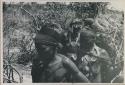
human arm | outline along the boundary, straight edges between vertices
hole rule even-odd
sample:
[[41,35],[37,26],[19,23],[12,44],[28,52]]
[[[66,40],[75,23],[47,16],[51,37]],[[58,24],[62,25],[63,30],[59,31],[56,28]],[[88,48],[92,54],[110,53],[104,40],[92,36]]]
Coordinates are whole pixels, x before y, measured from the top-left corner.
[[66,69],[71,72],[71,73],[77,82],[82,82],[89,83],[90,82],[87,78],[78,68],[69,58],[65,57],[63,59],[63,64]]

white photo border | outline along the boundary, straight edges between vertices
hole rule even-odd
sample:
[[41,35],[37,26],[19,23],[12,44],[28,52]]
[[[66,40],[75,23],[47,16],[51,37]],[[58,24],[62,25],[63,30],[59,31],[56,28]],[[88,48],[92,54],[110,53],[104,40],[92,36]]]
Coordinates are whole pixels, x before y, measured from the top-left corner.
[[[2,63],[3,59],[3,25],[2,27],[3,23],[3,16],[2,18],[3,14],[3,7],[2,9],[3,5],[3,2],[110,2],[119,3],[119,6],[124,9],[121,9],[124,11],[124,15],[125,13],[125,0],[50,0],[52,1],[48,0],[1,0],[0,3],[0,16],[1,14],[0,19],[0,67],[1,65],[0,70],[0,75],[3,75],[3,68],[2,70],[3,66],[3,61]],[[124,82],[123,84],[121,83],[18,83],[18,85],[99,85],[97,84],[101,85],[124,85],[125,83],[125,79],[124,77]],[[0,76],[0,84],[3,85],[17,85],[17,83],[3,83],[3,78],[4,77]],[[124,64],[124,72],[125,70],[125,62]],[[124,16],[124,24],[125,22],[125,15]],[[124,29],[124,33],[125,35],[125,31]],[[125,61],[125,57],[124,55],[124,59]],[[125,48],[125,46],[124,44],[124,48]],[[125,53],[125,51],[124,49],[124,53]],[[125,23],[124,26],[125,28]],[[125,41],[125,36],[124,39]],[[125,77],[125,72],[124,75]],[[123,43],[125,44],[125,42]]]

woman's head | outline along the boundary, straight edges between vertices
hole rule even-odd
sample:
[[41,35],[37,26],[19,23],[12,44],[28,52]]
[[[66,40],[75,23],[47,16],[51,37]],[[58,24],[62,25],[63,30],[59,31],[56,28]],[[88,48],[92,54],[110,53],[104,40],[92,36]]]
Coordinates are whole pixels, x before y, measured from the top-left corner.
[[80,37],[80,47],[83,49],[91,49],[93,47],[95,40],[96,36],[94,32],[87,30],[85,30],[81,32]]
[[57,40],[51,36],[43,34],[38,33],[35,38],[35,44],[36,48],[41,60],[47,61],[50,60],[55,56],[56,50],[57,49],[59,45]]

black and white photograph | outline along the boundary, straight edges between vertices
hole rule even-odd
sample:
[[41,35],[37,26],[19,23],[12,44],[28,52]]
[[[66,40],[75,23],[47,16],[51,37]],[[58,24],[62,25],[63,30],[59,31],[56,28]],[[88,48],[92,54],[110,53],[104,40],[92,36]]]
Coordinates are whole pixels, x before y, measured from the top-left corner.
[[3,63],[2,68],[2,75],[3,83],[124,83],[124,23],[124,11],[120,7],[115,4],[119,3],[107,2],[49,2],[45,1],[33,2],[13,2],[2,2],[3,24],[2,23],[3,41],[3,55],[2,60]]

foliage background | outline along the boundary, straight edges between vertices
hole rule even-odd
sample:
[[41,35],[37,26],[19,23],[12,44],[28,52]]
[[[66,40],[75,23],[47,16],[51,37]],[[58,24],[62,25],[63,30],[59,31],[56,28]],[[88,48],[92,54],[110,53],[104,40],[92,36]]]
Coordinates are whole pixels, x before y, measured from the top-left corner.
[[75,18],[81,18],[84,22],[84,19],[88,18],[92,18],[95,20],[92,26],[94,30],[97,34],[97,45],[105,49],[109,54],[112,58],[113,62],[116,63],[122,60],[123,60],[123,52],[124,48],[123,43],[124,35],[123,37],[124,25],[124,16],[123,11],[113,10],[108,8],[109,3],[105,2],[97,2],[99,3],[93,2],[95,3],[86,2],[78,3],[80,2],[73,3],[73,2],[66,4],[68,3],[62,2],[63,3],[57,2],[48,2],[43,4],[35,3],[37,2],[25,3],[22,2],[18,3],[3,3],[3,45],[4,54],[3,58],[7,59],[7,57],[13,56],[14,63],[17,65],[23,65],[22,67],[28,66],[29,67],[33,56],[36,56],[36,53],[34,44],[33,39],[37,31],[37,30],[41,29],[43,25],[47,22],[53,22],[59,24],[66,31],[69,27],[69,23]]

